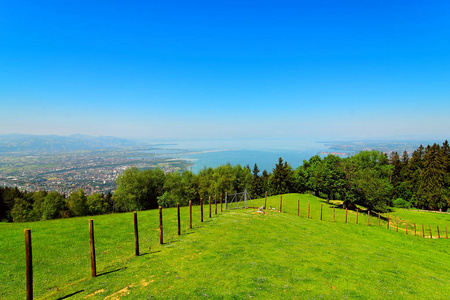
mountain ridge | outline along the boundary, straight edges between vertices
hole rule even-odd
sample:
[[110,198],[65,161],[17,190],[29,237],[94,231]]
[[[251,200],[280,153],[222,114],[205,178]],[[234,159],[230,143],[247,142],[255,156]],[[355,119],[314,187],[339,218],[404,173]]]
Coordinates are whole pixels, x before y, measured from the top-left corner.
[[67,135],[69,136],[51,134],[51,135],[14,134],[0,134],[0,153],[31,151],[42,152],[72,151],[81,150],[90,150],[107,149],[133,147],[139,145],[139,143],[130,140],[109,136],[94,136],[79,134]]

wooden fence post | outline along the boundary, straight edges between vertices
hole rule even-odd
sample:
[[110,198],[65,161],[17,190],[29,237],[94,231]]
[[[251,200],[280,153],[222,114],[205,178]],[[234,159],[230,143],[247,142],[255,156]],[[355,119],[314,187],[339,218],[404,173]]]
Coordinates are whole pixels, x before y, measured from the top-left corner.
[[358,215],[359,211],[360,210],[356,209],[356,224],[358,224]]
[[159,206],[159,213],[160,229],[160,244],[163,244],[163,225],[162,212],[162,208],[163,207]]
[[397,218],[396,230],[398,233],[398,228],[399,220],[398,215]]
[[347,222],[348,209],[346,207],[345,221],[346,224]]
[[438,239],[440,239],[439,225],[438,227],[437,225],[437,229]]
[[333,207],[333,222],[335,222],[335,207]]
[[414,232],[415,236],[417,236],[416,231],[416,223],[414,223]]
[[431,225],[429,225],[430,238],[432,239],[432,236]]
[[215,214],[217,214],[217,196],[216,194],[214,199],[215,205]]
[[406,228],[405,226],[406,230],[406,234],[408,234],[408,229],[407,225],[408,227],[408,222],[406,220]]
[[448,239],[447,226],[446,227],[446,239]]
[[189,219],[190,227],[188,228],[192,229],[192,204],[190,200],[189,203],[189,217],[190,215]]
[[134,212],[134,225],[135,243],[135,255],[138,256],[139,256],[139,244],[138,229],[137,212]]
[[201,222],[203,222],[203,202],[202,198],[200,198],[200,202],[201,214]]
[[267,209],[267,190],[265,193],[265,209]]
[[297,214],[299,217],[300,203],[300,199],[298,199],[298,214]]
[[322,220],[323,212],[323,206],[321,203],[321,209],[320,216],[320,220]]
[[424,226],[422,223],[422,228],[423,238],[425,238]]
[[370,210],[368,210],[368,224],[366,225],[370,226]]
[[90,244],[91,263],[91,275],[92,277],[96,277],[96,256],[95,252],[94,233],[94,229],[93,220],[91,219],[89,219],[89,226]]
[[25,299],[29,300],[33,299],[33,276],[32,255],[32,250],[31,235],[31,231],[30,229],[26,229],[24,231],[25,241],[25,245],[26,267],[26,280],[27,298]]
[[181,235],[181,228],[180,213],[180,205],[181,204],[177,203],[177,211],[178,227],[178,235]]
[[209,218],[211,218],[211,196],[209,196]]
[[282,212],[282,195],[280,195],[280,212]]
[[220,195],[220,202],[221,212],[223,212],[222,199],[222,192]]
[[380,226],[380,211],[378,214],[378,226]]

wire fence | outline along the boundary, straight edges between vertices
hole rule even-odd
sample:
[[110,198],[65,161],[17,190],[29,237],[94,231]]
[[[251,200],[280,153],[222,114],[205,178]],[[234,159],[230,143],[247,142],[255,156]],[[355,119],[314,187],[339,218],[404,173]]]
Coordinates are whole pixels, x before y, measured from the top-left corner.
[[[201,199],[201,205],[191,205],[182,207],[178,204],[176,208],[163,209],[159,207],[158,218],[153,217],[149,220],[147,212],[133,213],[129,220],[122,220],[120,224],[101,222],[96,228],[93,219],[89,219],[88,225],[89,235],[84,234],[80,232],[88,229],[81,229],[74,235],[76,240],[84,239],[89,236],[90,271],[92,277],[117,271],[112,269],[117,262],[117,258],[123,257],[123,261],[131,257],[151,253],[156,244],[165,244],[175,240],[178,236],[199,228],[203,222],[214,217],[222,212],[225,208],[221,197],[208,197],[208,199]],[[262,198],[251,201],[255,204],[262,207],[258,210],[263,213],[268,210],[283,213],[293,214],[306,219],[314,219],[326,222],[352,223],[367,226],[377,226],[403,233],[424,238],[439,239],[443,238],[448,239],[447,226],[438,226],[433,229],[431,225],[419,224],[400,219],[387,213],[383,214],[359,209],[353,210],[343,209],[338,206],[318,201],[283,201],[283,195]],[[26,294],[28,299],[33,299],[33,266],[33,257],[31,233],[31,229],[25,229]],[[116,247],[115,241],[108,237],[112,230],[125,237],[121,246]],[[70,281],[86,277],[86,275],[78,274],[75,278],[71,278]],[[85,260],[82,260],[87,273],[88,265]],[[61,239],[55,234],[54,241]],[[42,281],[38,285],[42,289]],[[41,262],[38,267],[44,267]],[[52,280],[48,277],[47,282]],[[34,254],[39,257],[39,253]]]

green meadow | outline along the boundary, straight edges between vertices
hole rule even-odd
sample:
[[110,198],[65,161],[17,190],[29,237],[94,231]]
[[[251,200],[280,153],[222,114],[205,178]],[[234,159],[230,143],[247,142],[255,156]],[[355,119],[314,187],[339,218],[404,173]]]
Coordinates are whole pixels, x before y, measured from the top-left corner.
[[[267,205],[277,210],[267,209],[263,215],[254,209],[219,210],[215,213],[213,204],[211,219],[208,205],[204,205],[204,222],[200,222],[200,206],[193,206],[193,228],[189,229],[189,207],[181,208],[181,236],[177,235],[177,219],[176,208],[163,209],[164,245],[159,245],[159,227],[158,210],[138,212],[140,247],[141,256],[134,256],[133,213],[127,213],[26,223],[0,223],[0,299],[24,299],[26,294],[24,228],[31,229],[33,249],[34,299],[173,299],[243,299],[247,298],[266,299],[372,299],[389,298],[412,299],[448,299],[450,292],[450,241],[445,238],[445,226],[450,227],[450,214],[408,210],[397,210],[388,214],[391,222],[387,230],[387,214],[381,215],[378,227],[378,215],[373,214],[369,217],[365,210],[347,212],[339,207],[337,202],[328,204],[322,199],[309,195],[289,194],[283,195],[282,210],[280,214],[280,195],[267,198]],[[98,277],[91,278],[88,221],[94,219]],[[414,235],[413,223],[432,227],[434,239],[422,238],[421,232]],[[248,206],[262,206],[266,199],[248,201]],[[438,225],[441,230],[441,239],[436,238]],[[399,217],[399,233],[395,228]]]

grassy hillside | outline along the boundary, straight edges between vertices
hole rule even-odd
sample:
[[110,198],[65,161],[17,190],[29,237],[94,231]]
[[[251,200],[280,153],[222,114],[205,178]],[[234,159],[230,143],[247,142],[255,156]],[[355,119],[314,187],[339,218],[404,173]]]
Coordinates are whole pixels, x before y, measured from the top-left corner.
[[[159,245],[159,223],[157,210],[138,213],[142,256],[134,257],[133,215],[129,213],[94,217],[96,244],[98,277],[90,279],[90,261],[87,217],[22,224],[0,224],[0,299],[25,299],[24,227],[32,229],[35,298],[56,299],[72,295],[69,299],[112,299],[124,297],[133,298],[211,298],[216,299],[273,298],[365,298],[378,299],[382,297],[447,299],[450,294],[450,283],[449,239],[428,239],[397,233],[392,223],[390,230],[386,230],[386,222],[382,220],[379,228],[377,218],[370,218],[371,226],[367,226],[367,214],[359,214],[357,225],[355,212],[348,212],[348,223],[345,223],[345,210],[336,209],[333,223],[333,207],[310,195],[283,195],[283,213],[268,210],[266,214],[258,214],[253,210],[233,210],[224,212],[209,218],[208,207],[205,205],[205,222],[200,223],[200,207],[194,207],[194,228],[188,231],[188,209],[182,208],[182,235],[178,236],[176,230],[176,209],[164,209],[164,227],[165,245]],[[416,223],[428,221],[431,225],[450,226],[450,215],[399,210],[396,214],[404,220],[417,218]],[[279,208],[280,196],[268,198],[268,206]],[[256,207],[265,202],[263,198],[253,201]],[[300,198],[300,217],[297,217],[297,202]],[[306,219],[309,203],[310,201],[310,219]],[[321,204],[323,209],[321,222],[320,217]]]

